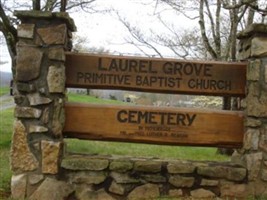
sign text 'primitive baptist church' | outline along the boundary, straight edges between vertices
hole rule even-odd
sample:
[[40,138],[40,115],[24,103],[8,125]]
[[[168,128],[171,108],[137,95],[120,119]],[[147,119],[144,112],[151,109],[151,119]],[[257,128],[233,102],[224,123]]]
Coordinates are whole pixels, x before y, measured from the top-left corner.
[[236,63],[234,64],[226,62],[206,62],[168,59],[152,58],[129,57],[100,55],[76,54],[71,53],[66,55],[66,68],[67,78],[66,83],[68,87],[93,88],[120,89],[140,91],[182,94],[197,94],[221,96],[244,96],[245,87],[245,82],[246,64],[242,63]]

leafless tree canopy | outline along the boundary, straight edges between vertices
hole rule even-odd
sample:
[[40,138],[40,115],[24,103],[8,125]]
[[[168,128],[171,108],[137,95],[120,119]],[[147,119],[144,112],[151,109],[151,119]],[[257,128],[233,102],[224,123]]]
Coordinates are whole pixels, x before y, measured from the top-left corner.
[[[263,0],[202,0],[198,1],[190,0],[154,0],[155,10],[155,15],[157,15],[158,19],[165,27],[165,33],[158,34],[157,31],[151,30],[150,36],[148,37],[141,31],[140,27],[135,26],[120,16],[119,19],[126,28],[130,32],[131,38],[127,38],[127,42],[134,45],[138,48],[142,50],[142,46],[153,49],[153,50],[157,56],[162,57],[162,52],[158,49],[159,45],[167,47],[178,57],[185,59],[189,57],[210,59],[217,60],[236,60],[236,38],[237,32],[245,28],[254,22],[264,22],[267,12],[267,3]],[[199,26],[194,29],[183,30],[179,29],[169,22],[162,19],[161,12],[157,12],[157,8],[161,8],[163,6],[168,6],[177,13],[184,16],[190,20],[198,20]]]

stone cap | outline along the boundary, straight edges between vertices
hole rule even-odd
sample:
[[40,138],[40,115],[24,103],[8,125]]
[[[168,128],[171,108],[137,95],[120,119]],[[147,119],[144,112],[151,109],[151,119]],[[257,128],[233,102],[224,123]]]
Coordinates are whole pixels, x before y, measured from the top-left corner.
[[238,33],[237,36],[238,39],[242,39],[250,37],[256,34],[266,34],[267,36],[267,24],[262,24],[257,23],[249,25],[246,29]]
[[64,12],[59,12],[41,11],[34,10],[26,11],[21,11],[15,10],[14,12],[14,16],[15,16],[19,19],[35,18],[36,19],[50,19],[55,18],[63,20],[67,25],[70,30],[74,32],[78,29],[76,27],[74,21],[71,17],[70,17],[68,13]]

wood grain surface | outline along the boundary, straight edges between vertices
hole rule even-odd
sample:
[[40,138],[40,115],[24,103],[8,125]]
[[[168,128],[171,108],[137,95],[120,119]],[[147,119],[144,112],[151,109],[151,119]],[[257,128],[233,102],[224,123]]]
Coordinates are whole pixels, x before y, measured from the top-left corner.
[[139,91],[164,93],[183,94],[208,95],[221,96],[245,96],[246,67],[247,63],[235,62],[215,62],[188,60],[165,59],[155,58],[131,57],[89,54],[66,53],[66,86],[69,87],[98,89],[117,89]]
[[64,132],[64,137],[73,137],[83,139],[110,141],[115,141],[136,142],[157,144],[180,145],[206,146],[223,147],[241,147],[243,139],[243,113],[239,111],[219,111],[211,110],[189,109],[163,107],[122,106],[67,103],[65,107],[66,117]]

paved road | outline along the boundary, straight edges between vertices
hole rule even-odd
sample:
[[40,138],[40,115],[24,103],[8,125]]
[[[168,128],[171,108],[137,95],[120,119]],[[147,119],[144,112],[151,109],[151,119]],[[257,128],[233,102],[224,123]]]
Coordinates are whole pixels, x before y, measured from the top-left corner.
[[0,111],[10,108],[14,107],[15,105],[14,101],[13,96],[10,96],[9,94],[5,94],[7,95],[0,96]]

